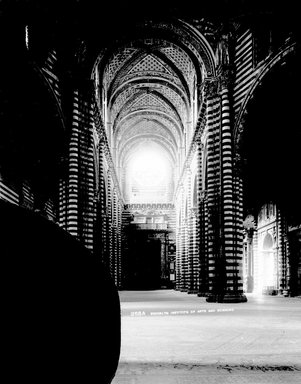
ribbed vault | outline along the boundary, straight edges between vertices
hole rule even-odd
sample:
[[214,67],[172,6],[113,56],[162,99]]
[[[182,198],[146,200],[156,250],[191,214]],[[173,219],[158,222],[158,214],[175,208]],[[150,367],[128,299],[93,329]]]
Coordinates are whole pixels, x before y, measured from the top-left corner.
[[[184,23],[177,21],[172,25],[160,24],[144,27],[138,37],[125,39],[102,53],[99,58],[95,67],[96,74],[95,79],[99,105],[111,146],[114,150],[114,160],[126,202],[131,203],[137,201],[146,203],[150,201],[149,193],[144,189],[144,197],[137,191],[139,187],[133,187],[131,191],[129,185],[133,183],[131,171],[136,154],[140,151],[151,154],[147,159],[154,164],[159,157],[163,163],[166,159],[166,169],[170,170],[165,180],[166,184],[163,194],[148,184],[148,191],[152,190],[161,202],[172,202],[174,189],[193,131],[201,102],[200,86],[205,77],[212,75],[212,70],[210,62],[210,48],[206,44],[203,37]],[[154,196],[150,199],[153,203]]]

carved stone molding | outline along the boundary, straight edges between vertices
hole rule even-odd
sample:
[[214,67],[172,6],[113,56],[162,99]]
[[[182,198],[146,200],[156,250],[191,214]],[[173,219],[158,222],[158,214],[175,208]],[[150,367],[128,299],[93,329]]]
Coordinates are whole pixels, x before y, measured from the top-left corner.
[[218,95],[219,85],[218,79],[214,78],[215,79],[207,79],[205,83],[204,91],[206,96],[209,97],[214,97]]
[[190,216],[194,218],[197,218],[198,214],[198,210],[197,207],[194,207],[190,209]]
[[207,198],[207,190],[201,190],[200,192],[200,196],[201,200],[203,200]]
[[223,67],[219,75],[219,91],[223,91],[222,90],[231,88],[233,83],[233,77],[234,77],[232,68],[229,67],[231,66]]

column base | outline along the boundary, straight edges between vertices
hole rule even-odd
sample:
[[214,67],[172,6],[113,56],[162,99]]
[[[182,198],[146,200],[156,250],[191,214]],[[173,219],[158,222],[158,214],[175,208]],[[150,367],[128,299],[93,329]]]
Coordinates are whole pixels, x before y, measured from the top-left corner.
[[209,294],[206,300],[207,302],[226,303],[238,303],[247,302],[247,298],[244,294],[238,293],[228,293],[224,294]]

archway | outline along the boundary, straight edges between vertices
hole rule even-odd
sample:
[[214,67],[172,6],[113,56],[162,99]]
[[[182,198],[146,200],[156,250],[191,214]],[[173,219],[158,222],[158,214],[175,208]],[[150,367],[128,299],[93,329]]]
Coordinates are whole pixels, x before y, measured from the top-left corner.
[[298,117],[298,102],[294,92],[296,82],[301,76],[293,53],[285,62],[276,64],[266,75],[256,89],[253,97],[248,104],[240,150],[243,161],[244,193],[245,212],[249,209],[257,210],[265,203],[272,200],[280,204],[282,209],[292,222],[301,218],[300,187],[296,176],[300,165],[299,148],[301,137],[300,131],[297,127]]
[[[251,213],[258,222],[261,208],[272,200],[276,206],[274,230],[277,238],[278,265],[274,266],[274,274],[278,276],[272,285],[278,293],[289,290],[292,295],[298,290],[291,288],[291,281],[297,281],[297,275],[300,244],[297,239],[298,235],[298,226],[301,221],[301,206],[300,197],[301,191],[297,176],[300,168],[299,144],[301,140],[301,134],[298,125],[298,104],[294,90],[297,79],[301,80],[296,58],[293,52],[285,57],[285,60],[274,65],[263,78],[262,83],[258,85],[254,92],[253,98],[249,101],[245,118],[240,151],[242,159],[242,171],[244,186],[244,217]],[[273,269],[272,264],[271,250],[261,248],[258,239],[258,257],[264,257],[265,262]],[[272,276],[263,281],[267,288],[272,281]],[[255,232],[252,240],[256,242],[259,235]],[[260,282],[256,283],[255,275],[255,285],[260,291]],[[297,247],[290,245],[298,243]]]
[[274,251],[273,246],[274,248],[274,243],[272,237],[270,233],[266,233],[260,248],[259,253],[259,282],[260,280],[259,287],[260,287],[259,291],[264,294],[270,293],[275,290],[276,286],[275,270],[276,268],[275,258]]
[[[117,176],[120,182],[122,198],[126,207],[123,213],[122,237],[123,241],[121,258],[123,281],[122,286],[128,289],[172,287],[174,283],[176,230],[176,217],[175,200],[176,188],[183,172],[183,163],[189,151],[199,111],[203,103],[203,92],[202,83],[215,74],[214,54],[206,36],[191,24],[176,18],[167,22],[155,21],[135,24],[135,26],[99,52],[92,73],[95,89],[97,109],[103,123],[103,128],[112,151],[113,162],[117,167]],[[193,219],[189,218],[191,205],[191,196],[187,205],[187,194],[193,193],[193,208],[197,208],[197,184],[195,179],[194,190],[185,189],[183,217],[184,222],[180,237],[186,248],[196,241],[196,229],[193,233]],[[187,275],[188,261],[188,248],[181,254],[184,269]],[[194,239],[187,240],[194,235]],[[185,281],[189,280],[185,274]]]

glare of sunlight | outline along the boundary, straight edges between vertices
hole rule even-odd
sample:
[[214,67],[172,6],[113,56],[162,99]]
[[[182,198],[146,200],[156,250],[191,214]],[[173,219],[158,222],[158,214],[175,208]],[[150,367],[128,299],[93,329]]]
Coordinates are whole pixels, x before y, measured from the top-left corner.
[[158,186],[164,182],[167,176],[168,170],[168,164],[166,159],[158,150],[152,149],[147,149],[141,150],[133,157],[131,164],[131,173],[136,182],[140,187],[149,188]]
[[169,159],[160,146],[148,144],[136,149],[133,153],[127,167],[127,188],[131,202],[165,202],[168,200],[171,186],[172,171],[172,167]]

